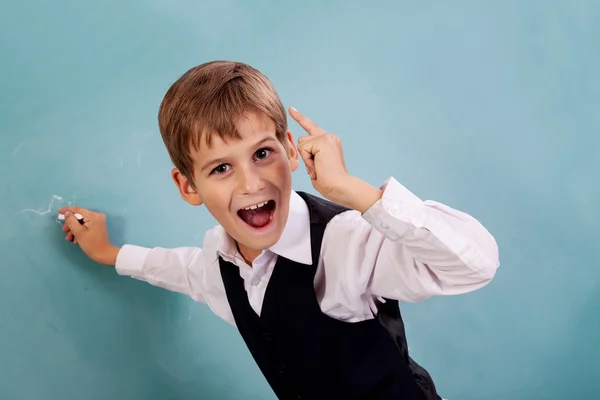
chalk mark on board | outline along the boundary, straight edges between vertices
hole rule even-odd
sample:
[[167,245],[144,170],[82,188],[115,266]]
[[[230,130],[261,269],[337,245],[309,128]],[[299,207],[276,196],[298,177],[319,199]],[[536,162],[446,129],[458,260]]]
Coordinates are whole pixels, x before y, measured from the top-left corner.
[[12,151],[13,158],[14,156],[15,158],[18,154],[20,150],[27,141],[27,140],[20,142]]
[[39,215],[44,215],[49,213],[52,212],[52,208],[56,200],[57,201],[63,202],[63,197],[56,195],[52,195],[49,205],[48,205],[47,209],[36,209],[38,210],[32,209],[25,209],[18,211],[18,213],[31,212],[35,213]]
[[[47,208],[32,209],[22,209],[16,213],[19,214],[29,212],[34,213],[38,215],[45,215],[51,213],[56,203],[60,204],[64,202],[64,197],[54,194],[50,197],[50,201]],[[68,206],[72,206],[72,200],[69,200],[67,204]],[[57,223],[61,223],[60,222],[57,218]],[[73,196],[74,200],[76,196]]]

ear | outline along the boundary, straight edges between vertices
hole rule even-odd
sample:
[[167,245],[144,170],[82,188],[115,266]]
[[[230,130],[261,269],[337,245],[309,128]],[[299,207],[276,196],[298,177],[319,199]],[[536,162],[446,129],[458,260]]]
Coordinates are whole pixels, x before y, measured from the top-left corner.
[[287,146],[288,158],[290,166],[291,171],[294,172],[298,168],[299,162],[299,153],[292,134],[289,129],[287,132]]
[[180,192],[181,196],[185,201],[194,206],[199,206],[203,204],[202,200],[188,179],[176,168],[173,168],[171,175],[174,181]]

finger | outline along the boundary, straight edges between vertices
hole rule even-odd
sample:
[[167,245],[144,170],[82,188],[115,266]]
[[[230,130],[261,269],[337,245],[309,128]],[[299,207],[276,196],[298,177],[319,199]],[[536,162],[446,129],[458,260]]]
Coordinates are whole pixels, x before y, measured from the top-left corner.
[[314,142],[310,141],[306,141],[298,140],[298,151],[302,159],[307,167],[314,169]]
[[319,152],[319,138],[312,136],[301,136],[298,140],[298,151],[305,164],[307,172],[313,180],[317,179],[316,174],[315,158],[317,153]]
[[62,226],[62,230],[64,233],[68,233],[70,230],[67,224],[65,224]]
[[65,213],[65,225],[67,225],[70,231],[71,232],[75,235],[77,235],[85,230],[85,226],[81,224],[81,222],[76,218],[74,214],[67,210]]
[[301,156],[305,164],[306,169],[307,173],[311,176],[312,179],[316,179],[314,161],[314,159],[312,159],[310,154],[302,153],[301,152]]
[[66,236],[65,235],[65,240],[68,241],[73,241],[74,239],[74,234],[73,236],[72,232],[68,232]]
[[316,179],[315,167],[313,155],[310,151],[304,148],[299,148],[299,153],[305,165],[307,173],[308,173],[313,180]]
[[326,132],[313,122],[293,107],[290,107],[289,111],[291,116],[309,135],[314,136],[322,135],[326,133]]
[[64,214],[68,211],[72,213],[78,213],[82,215],[87,218],[89,215],[93,213],[93,212],[87,209],[81,207],[75,206],[65,206],[67,207],[60,208],[57,213]]

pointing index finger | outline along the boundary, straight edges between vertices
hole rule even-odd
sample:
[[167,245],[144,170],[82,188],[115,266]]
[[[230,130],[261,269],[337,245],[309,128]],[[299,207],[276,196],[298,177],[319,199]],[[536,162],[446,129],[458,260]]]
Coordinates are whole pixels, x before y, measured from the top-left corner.
[[289,111],[292,118],[311,136],[316,136],[325,134],[326,132],[317,125],[312,121],[297,110],[294,107],[290,107]]

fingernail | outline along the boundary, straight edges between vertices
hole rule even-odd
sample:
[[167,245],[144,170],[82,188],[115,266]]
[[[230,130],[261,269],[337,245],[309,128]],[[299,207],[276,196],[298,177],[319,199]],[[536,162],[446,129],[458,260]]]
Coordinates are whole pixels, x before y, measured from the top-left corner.
[[293,107],[290,107],[292,111],[298,112],[297,111],[297,109],[296,108],[292,106]]
[[68,217],[73,214],[72,213],[71,211],[70,211],[65,211],[64,215],[66,216],[64,217]]

